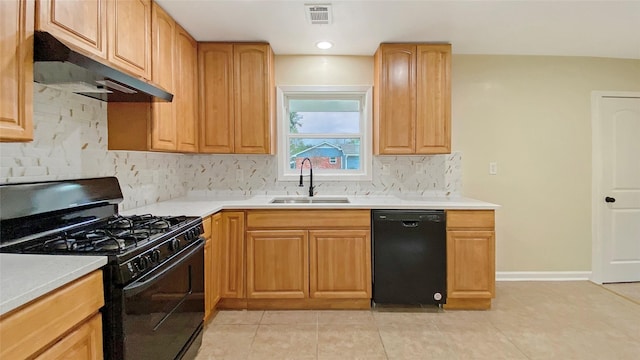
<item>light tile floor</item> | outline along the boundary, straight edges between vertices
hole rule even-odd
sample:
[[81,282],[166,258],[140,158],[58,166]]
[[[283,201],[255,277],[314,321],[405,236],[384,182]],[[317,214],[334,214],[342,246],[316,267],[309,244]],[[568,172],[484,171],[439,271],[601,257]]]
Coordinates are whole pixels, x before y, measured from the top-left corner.
[[598,285],[586,282],[498,282],[497,296],[490,311],[436,311],[420,312],[376,311],[220,311],[206,328],[201,349],[196,360],[217,359],[399,359],[581,359],[640,359],[640,304],[618,295]]

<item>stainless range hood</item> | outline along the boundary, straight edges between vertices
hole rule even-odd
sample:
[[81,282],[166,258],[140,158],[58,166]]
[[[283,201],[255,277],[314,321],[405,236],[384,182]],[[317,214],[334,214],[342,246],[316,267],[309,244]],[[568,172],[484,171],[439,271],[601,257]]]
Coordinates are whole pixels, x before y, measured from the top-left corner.
[[157,101],[172,102],[173,95],[156,86],[92,59],[71,49],[53,36],[46,32],[36,31],[34,38],[34,81],[40,83],[59,88],[104,101],[115,102],[148,102]]

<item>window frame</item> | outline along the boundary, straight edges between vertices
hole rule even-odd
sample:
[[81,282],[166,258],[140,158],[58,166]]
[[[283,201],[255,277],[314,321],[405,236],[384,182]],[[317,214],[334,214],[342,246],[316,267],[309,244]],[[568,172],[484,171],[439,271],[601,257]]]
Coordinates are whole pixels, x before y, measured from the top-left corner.
[[[361,168],[357,170],[349,170],[341,169],[338,174],[335,169],[314,169],[314,178],[320,181],[361,181],[372,180],[371,170],[372,166],[372,86],[278,86],[276,90],[277,112],[276,116],[277,126],[277,147],[278,181],[299,181],[300,169],[290,169],[289,138],[289,112],[287,107],[289,98],[321,98],[326,97],[351,99],[358,98],[361,102],[360,133],[349,134],[333,133],[339,138],[360,137],[360,162]],[[331,134],[306,134],[308,138],[318,137],[331,138]]]

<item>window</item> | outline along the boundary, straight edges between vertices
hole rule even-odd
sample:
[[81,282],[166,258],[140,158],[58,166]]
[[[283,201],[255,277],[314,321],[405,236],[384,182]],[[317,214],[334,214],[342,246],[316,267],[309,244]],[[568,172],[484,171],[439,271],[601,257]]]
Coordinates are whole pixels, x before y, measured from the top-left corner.
[[324,180],[371,180],[370,170],[371,152],[370,140],[371,118],[371,87],[356,87],[350,86],[338,87],[284,86],[278,88],[278,173],[279,180],[297,180],[300,173],[300,167],[303,160],[308,157],[312,163],[315,177]]

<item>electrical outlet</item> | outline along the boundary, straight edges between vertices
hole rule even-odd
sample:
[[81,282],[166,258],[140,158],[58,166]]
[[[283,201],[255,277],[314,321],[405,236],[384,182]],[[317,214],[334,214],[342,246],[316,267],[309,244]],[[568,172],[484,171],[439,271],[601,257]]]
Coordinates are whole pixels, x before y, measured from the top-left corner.
[[390,164],[383,164],[382,167],[382,174],[385,175],[389,175],[390,173]]
[[237,181],[241,182],[245,180],[244,179],[243,170],[241,169],[237,169],[236,172],[236,181]]
[[497,166],[497,162],[490,162],[489,165],[489,174],[492,175],[497,175],[497,170],[498,172]]
[[415,166],[415,173],[418,174],[424,174],[424,167],[422,163],[416,163]]

